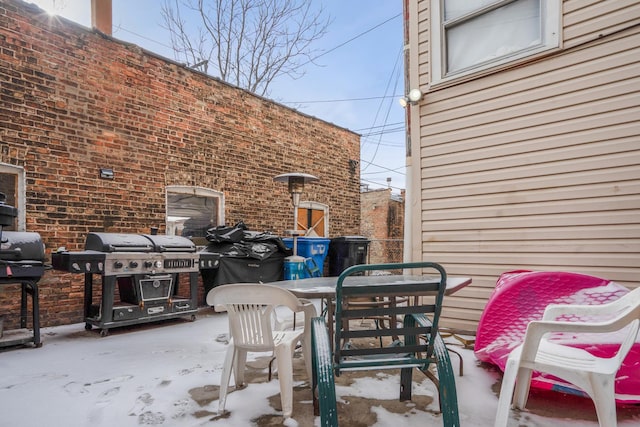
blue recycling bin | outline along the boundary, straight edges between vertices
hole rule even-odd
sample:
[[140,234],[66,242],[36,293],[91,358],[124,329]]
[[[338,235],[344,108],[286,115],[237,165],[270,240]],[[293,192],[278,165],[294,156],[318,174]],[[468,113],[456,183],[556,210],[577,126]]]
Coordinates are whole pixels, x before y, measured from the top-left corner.
[[[297,237],[297,255],[312,260],[312,262],[307,261],[305,264],[308,268],[303,272],[302,278],[307,278],[312,277],[311,271],[316,267],[320,270],[313,276],[323,276],[324,264],[328,251],[330,240],[316,237]],[[293,238],[282,238],[283,242],[289,249],[293,249]]]

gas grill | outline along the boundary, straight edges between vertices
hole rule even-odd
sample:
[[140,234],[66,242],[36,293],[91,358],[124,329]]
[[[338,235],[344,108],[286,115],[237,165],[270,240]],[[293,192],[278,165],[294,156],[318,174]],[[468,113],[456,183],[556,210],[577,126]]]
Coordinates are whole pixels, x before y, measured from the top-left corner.
[[[29,343],[33,343],[37,347],[41,347],[39,319],[39,293],[37,283],[46,270],[44,246],[39,233],[29,232],[3,231],[3,227],[12,226],[14,219],[18,213],[17,209],[5,204],[6,196],[0,192],[0,286],[21,284],[20,329],[5,331],[0,325],[0,347],[10,346]],[[27,299],[29,295],[32,300],[32,332],[27,329],[28,310]]]
[[[54,269],[80,274],[84,274],[84,305],[85,327],[88,331],[94,326],[101,328],[101,336],[106,336],[111,328],[187,316],[194,321],[197,310],[197,292],[199,265],[199,256],[192,241],[185,237],[149,234],[126,234],[93,232],[87,235],[85,242],[85,250],[74,252],[60,250],[52,254],[52,262]],[[93,304],[94,275],[101,276],[102,292],[100,304]],[[182,273],[189,276],[188,296],[178,287]]]

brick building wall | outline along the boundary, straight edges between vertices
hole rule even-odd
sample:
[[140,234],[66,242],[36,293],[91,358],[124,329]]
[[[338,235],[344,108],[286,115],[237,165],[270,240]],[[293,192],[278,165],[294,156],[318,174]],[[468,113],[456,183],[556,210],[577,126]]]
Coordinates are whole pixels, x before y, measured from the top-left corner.
[[[243,220],[251,230],[281,232],[290,227],[292,208],[286,186],[271,179],[278,174],[297,171],[319,176],[320,181],[306,187],[304,197],[330,206],[330,236],[358,234],[360,223],[359,172],[350,172],[349,159],[359,159],[359,135],[254,95],[132,45],[124,43],[61,18],[51,18],[35,6],[16,0],[0,0],[0,163],[24,167],[26,177],[26,217],[26,230],[40,232],[48,253],[63,245],[69,250],[83,250],[86,233],[93,231],[145,233],[154,225],[164,234],[166,185],[192,185],[224,192],[226,223]],[[41,321],[44,326],[82,321],[83,276],[49,271],[41,281]],[[9,288],[0,291],[0,314],[13,312],[19,300]],[[113,168],[114,180],[99,179],[99,168]]]
[[361,192],[361,234],[370,240],[368,257],[370,263],[402,262],[403,258],[404,212],[404,192],[399,199],[392,197],[391,189],[381,189],[377,190]]

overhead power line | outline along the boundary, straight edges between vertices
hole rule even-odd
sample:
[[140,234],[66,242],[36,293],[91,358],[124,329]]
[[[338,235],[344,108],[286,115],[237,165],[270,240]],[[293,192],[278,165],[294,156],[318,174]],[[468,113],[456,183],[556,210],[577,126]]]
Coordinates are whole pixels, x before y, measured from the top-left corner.
[[394,148],[403,149],[403,151],[406,147],[406,144],[403,142],[398,142],[386,141],[384,142],[380,142],[379,145],[383,147],[387,147]]
[[[395,93],[399,80],[400,72],[402,68],[400,59],[402,58],[403,50],[401,48],[395,62],[394,67],[390,76],[385,90],[385,94],[390,92]],[[386,113],[383,120],[386,126],[391,110],[391,102],[387,106]],[[371,158],[372,162],[376,157],[381,143],[381,138],[379,138],[378,142],[375,147],[375,150]],[[375,125],[378,119],[378,115],[381,111],[383,103],[381,102],[373,123]],[[384,130],[374,133],[381,137],[383,133],[385,133],[388,131]],[[390,89],[391,83],[395,80],[393,89]],[[368,165],[363,168],[364,171],[368,166]]]
[[[400,172],[397,170],[401,169],[404,169],[405,167],[404,165],[395,169],[391,169],[384,166],[378,165],[365,160],[361,160],[363,164],[364,163],[368,163],[367,164],[387,171],[390,172],[402,175],[406,175],[405,174],[404,172]],[[382,173],[384,172],[370,172],[364,173],[364,172],[360,174],[363,175],[368,175]]]
[[346,102],[363,101],[376,100],[390,98],[395,98],[403,95],[387,95],[385,96],[379,96],[359,98],[332,99],[330,100],[319,100],[297,101],[283,101],[280,103],[287,104],[302,104],[325,103]]
[[392,186],[387,183],[381,183],[361,178],[360,182],[364,182],[377,185],[383,187],[387,188],[385,187],[391,188],[397,190],[404,190],[404,188]]
[[[403,126],[401,127],[397,127],[386,129],[382,129],[378,131],[370,132],[363,134],[363,137],[379,136],[391,133],[403,132],[405,131],[405,127]],[[380,141],[376,142],[379,143]]]
[[[405,176],[405,173],[403,172],[398,171],[398,169],[393,169],[383,168],[384,170],[376,172],[369,172],[363,173],[362,172],[361,177],[366,176],[370,178],[374,175],[379,175],[383,174],[388,175],[391,173],[400,175]],[[381,168],[383,167],[380,166],[376,166]]]
[[380,128],[385,128],[389,126],[393,126],[404,125],[404,122],[396,122],[394,123],[387,123],[383,125],[374,126],[367,128],[359,129],[355,129],[354,132],[358,132],[366,130],[370,130]]
[[114,28],[117,30],[113,32],[116,33],[120,30],[145,40],[151,42],[169,49],[173,50],[173,47],[169,45],[160,42],[156,39],[153,39],[148,37],[132,31],[125,28],[120,25],[118,25]]
[[315,61],[315,60],[332,52],[346,45],[372,31],[393,20],[403,15],[400,13],[386,20],[363,32],[358,34],[350,39],[324,52],[304,63],[300,65],[301,67]]

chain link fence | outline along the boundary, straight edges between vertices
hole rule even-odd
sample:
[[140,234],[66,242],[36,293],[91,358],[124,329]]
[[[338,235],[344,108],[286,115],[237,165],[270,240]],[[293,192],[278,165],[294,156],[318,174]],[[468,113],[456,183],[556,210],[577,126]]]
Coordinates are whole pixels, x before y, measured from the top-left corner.
[[370,242],[368,252],[368,264],[391,263],[398,263],[403,261],[403,253],[404,239],[370,239]]

